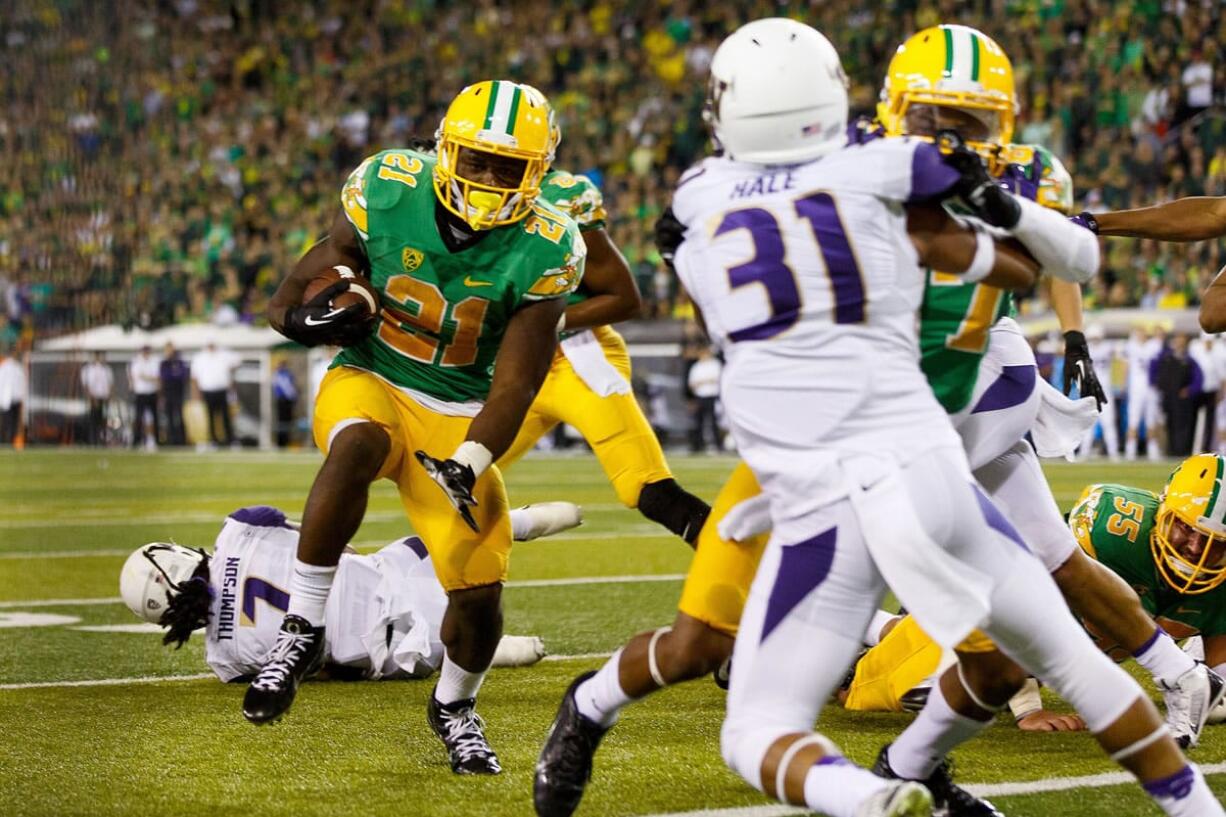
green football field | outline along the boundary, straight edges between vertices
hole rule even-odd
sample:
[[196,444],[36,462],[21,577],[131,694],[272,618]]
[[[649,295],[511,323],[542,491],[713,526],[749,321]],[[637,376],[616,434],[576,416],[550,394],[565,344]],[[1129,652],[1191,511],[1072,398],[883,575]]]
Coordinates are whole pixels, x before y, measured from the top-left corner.
[[[318,462],[316,454],[138,454],[79,451],[0,453],[0,729],[0,815],[201,815],[218,813],[276,815],[531,815],[532,766],[562,691],[575,674],[594,668],[634,632],[670,622],[691,551],[618,503],[591,457],[527,459],[506,475],[513,504],[564,498],[585,506],[585,525],[553,539],[516,545],[506,597],[506,632],[541,635],[551,656],[532,668],[493,670],[482,689],[480,709],[506,772],[497,778],[456,778],[424,719],[431,682],[309,683],[288,717],[276,726],[256,729],[239,715],[243,688],[208,678],[199,637],[178,652],[161,647],[157,634],[113,629],[137,621],[118,600],[118,572],[128,552],[155,539],[209,547],[224,514],[245,504],[274,504],[297,516]],[[705,817],[769,817],[793,811],[769,804],[724,767],[717,748],[724,694],[706,679],[658,694],[628,711],[601,747],[594,779],[578,815],[670,815],[704,810]],[[1016,817],[1158,815],[1138,787],[1102,775],[1115,769],[1087,735],[1023,735],[1005,719],[955,754],[959,779],[984,791],[1008,814]],[[829,706],[821,726],[855,761],[870,764],[879,748],[906,725],[909,715],[847,713]],[[1158,489],[1172,466],[1058,463],[1048,468],[1056,498],[1066,510],[1085,483],[1110,480]],[[369,551],[407,532],[396,494],[385,482],[377,487],[356,545]],[[707,499],[713,498],[733,459],[673,458],[679,481]],[[1215,769],[1214,790],[1226,795],[1226,726],[1211,728],[1193,758]]]

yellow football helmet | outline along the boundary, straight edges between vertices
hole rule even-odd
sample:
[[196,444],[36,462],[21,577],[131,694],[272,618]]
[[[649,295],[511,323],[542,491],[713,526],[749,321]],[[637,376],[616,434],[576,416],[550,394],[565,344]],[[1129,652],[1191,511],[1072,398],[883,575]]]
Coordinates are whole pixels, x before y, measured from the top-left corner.
[[[542,180],[552,162],[560,136],[552,108],[543,94],[532,86],[506,81],[484,81],[467,87],[452,101],[436,133],[437,159],[433,175],[434,188],[442,205],[475,229],[483,230],[518,221],[527,216],[539,192]],[[463,177],[458,169],[461,148],[524,160],[525,166],[519,185],[503,187],[480,183]]]
[[[1150,543],[1156,567],[1165,581],[1179,593],[1193,595],[1207,592],[1226,582],[1226,498],[1222,491],[1224,458],[1215,454],[1199,454],[1186,459],[1170,476],[1161,498]],[[1181,554],[1171,540],[1174,521],[1178,519],[1208,539],[1198,560],[1193,561]]]
[[992,39],[978,30],[965,26],[945,24],[921,30],[899,46],[889,65],[878,105],[878,119],[889,136],[907,135],[906,112],[912,105],[930,105],[954,108],[972,115],[987,127],[989,135],[986,143],[968,142],[971,147],[982,153],[1011,142],[1018,107],[1011,62],[1001,47]]

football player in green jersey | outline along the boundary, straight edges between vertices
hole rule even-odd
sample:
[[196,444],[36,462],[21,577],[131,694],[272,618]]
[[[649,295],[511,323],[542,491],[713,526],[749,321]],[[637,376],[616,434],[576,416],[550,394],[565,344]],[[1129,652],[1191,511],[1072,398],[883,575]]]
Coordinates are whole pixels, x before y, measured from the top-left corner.
[[[303,257],[270,302],[269,321],[287,336],[307,344],[335,342],[345,346],[323,381],[315,407],[314,437],[326,458],[314,482],[304,512],[288,610],[278,640],[246,693],[243,712],[257,724],[280,718],[291,705],[299,682],[317,665],[322,650],[324,606],[342,549],[362,522],[370,484],[379,477],[395,480],[413,529],[426,544],[449,603],[440,631],[446,652],[428,708],[428,722],[446,746],[453,772],[494,775],[502,770],[474,710],[477,693],[502,632],[501,589],[506,576],[511,536],[504,485],[493,462],[509,447],[549,367],[566,299],[582,277],[585,246],[573,219],[536,199],[559,138],[549,101],[534,88],[506,81],[485,81],[465,88],[450,105],[438,131],[438,157],[409,150],[386,150],[367,159],[348,178],[330,234]],[[348,285],[345,280],[303,306],[306,283],[328,269],[367,276],[380,295],[380,311],[372,323],[358,311],[330,308],[329,299]]]
[[[1069,515],[1068,526],[1083,551],[1136,591],[1144,608],[1173,638],[1203,637],[1205,663],[1220,674],[1226,667],[1226,502],[1221,490],[1225,459],[1218,454],[1199,454],[1186,459],[1171,475],[1161,493],[1114,484],[1087,485]],[[910,618],[894,619],[882,615],[881,640],[861,658],[850,684],[849,708],[871,711],[901,711],[920,689],[926,692],[927,681],[939,666],[942,651]],[[1039,731],[1085,728],[1076,718],[1043,712],[1036,683],[1009,702],[1021,727]],[[1100,646],[1119,661],[1136,654],[1096,632]],[[1207,717],[1208,707],[1197,708],[1197,718]],[[1043,715],[1036,724],[1026,725],[1025,719]]]

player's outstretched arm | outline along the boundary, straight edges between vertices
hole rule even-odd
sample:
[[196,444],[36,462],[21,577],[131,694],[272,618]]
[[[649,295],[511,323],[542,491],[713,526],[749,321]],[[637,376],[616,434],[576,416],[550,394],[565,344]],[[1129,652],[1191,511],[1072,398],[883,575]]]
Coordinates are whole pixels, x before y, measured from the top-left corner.
[[961,275],[969,281],[980,281],[1003,289],[1026,289],[1034,284],[1039,270],[1037,262],[1016,241],[1001,242],[954,219],[937,205],[911,205],[907,207],[908,221],[908,232],[923,266]]
[[1226,266],[1213,279],[1202,296],[1199,311],[1199,323],[1204,331],[1212,333],[1226,332]]
[[1194,241],[1212,239],[1226,234],[1226,197],[1189,197],[1144,208],[1094,214],[1082,213],[1077,219],[1100,235],[1105,236],[1145,238],[1167,241]]
[[[316,297],[321,302],[322,312],[315,316],[309,327],[298,320],[303,309],[302,299],[309,282],[321,273],[336,266],[348,267],[355,272],[367,274],[368,266],[364,252],[352,226],[342,211],[338,211],[331,226],[329,234],[316,243],[300,258],[291,272],[281,283],[269,302],[267,317],[273,328],[290,338],[311,345],[329,340],[326,336],[351,319],[348,315],[329,315],[328,301],[349,285],[344,281]],[[369,314],[360,310],[354,310],[351,316],[368,320]]]
[[568,331],[621,322],[639,317],[642,307],[641,296],[627,262],[604,228],[582,231],[587,248],[584,275],[582,285],[589,297],[566,307],[563,329]]

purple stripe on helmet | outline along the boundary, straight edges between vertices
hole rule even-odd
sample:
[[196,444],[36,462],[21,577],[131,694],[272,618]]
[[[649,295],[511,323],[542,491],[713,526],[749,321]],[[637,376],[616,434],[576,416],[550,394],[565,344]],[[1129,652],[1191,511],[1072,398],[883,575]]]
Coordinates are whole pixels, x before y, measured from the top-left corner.
[[259,527],[277,527],[290,528],[285,514],[275,507],[260,505],[241,508],[231,513],[229,517],[243,524]]
[[420,559],[424,560],[428,558],[428,551],[422,540],[418,537],[412,536],[401,540],[403,544],[411,549]]
[[833,527],[812,538],[793,545],[784,546],[778,571],[768,602],[761,640],[765,639],[808,594],[818,587],[828,574],[834,557],[837,527]]
[[945,196],[960,179],[960,174],[947,164],[936,146],[926,142],[917,142],[912,158],[911,177],[911,190],[907,202],[912,204]]
[[1186,798],[1191,794],[1195,781],[1195,774],[1191,765],[1185,765],[1182,769],[1171,776],[1143,784],[1143,788],[1155,799],[1165,799],[1180,800]]
[[1031,364],[1004,366],[998,379],[991,385],[972,409],[973,413],[1003,410],[1023,403],[1030,398],[1035,388],[1037,376],[1037,368]]
[[989,527],[1010,539],[1025,551],[1030,551],[1012,524],[1008,521],[977,484],[972,483],[972,488],[977,500],[980,509]]

